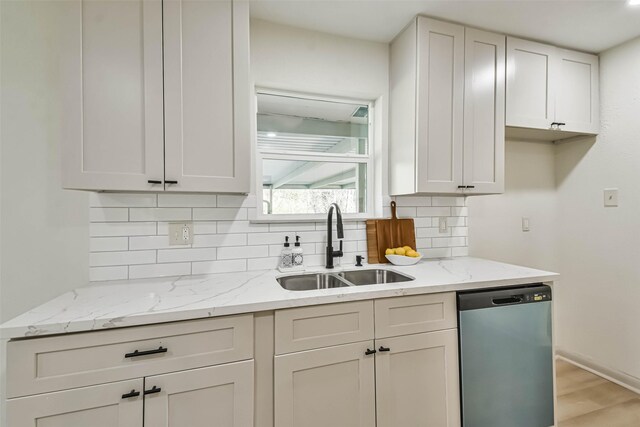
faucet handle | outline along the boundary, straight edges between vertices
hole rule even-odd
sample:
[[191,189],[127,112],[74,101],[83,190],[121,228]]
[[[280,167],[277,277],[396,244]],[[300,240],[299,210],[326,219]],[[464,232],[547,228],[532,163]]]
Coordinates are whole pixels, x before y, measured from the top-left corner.
[[343,255],[343,240],[340,240],[339,243],[339,255],[337,256],[342,257]]

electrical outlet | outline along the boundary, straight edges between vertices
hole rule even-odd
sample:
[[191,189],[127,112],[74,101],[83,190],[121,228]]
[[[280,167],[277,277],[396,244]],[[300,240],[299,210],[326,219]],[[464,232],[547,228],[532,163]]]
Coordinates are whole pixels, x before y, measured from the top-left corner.
[[530,230],[530,219],[527,217],[522,217],[522,231],[525,232],[529,232]]
[[616,188],[612,188],[610,189],[605,189],[604,192],[604,206],[607,207],[617,207],[618,205],[618,189]]
[[169,223],[169,246],[178,245],[189,245],[193,243],[193,222],[180,222],[178,223]]
[[442,233],[446,233],[447,231],[448,226],[447,223],[447,218],[445,217],[439,217],[439,232]]

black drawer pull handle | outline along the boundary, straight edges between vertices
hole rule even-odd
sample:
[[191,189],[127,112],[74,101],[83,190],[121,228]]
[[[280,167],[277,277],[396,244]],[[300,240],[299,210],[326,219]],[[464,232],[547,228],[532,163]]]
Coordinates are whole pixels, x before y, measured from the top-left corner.
[[148,183],[151,184],[162,184],[162,181],[158,180],[148,180]]
[[162,389],[159,387],[153,386],[151,390],[146,390],[144,391],[144,395],[153,394],[161,392]]
[[469,189],[473,189],[476,187],[472,185],[470,186],[466,186],[465,188]]
[[379,351],[382,352],[389,352],[390,350],[390,348],[386,347],[380,346]]
[[131,397],[136,397],[140,396],[140,392],[137,391],[136,392],[134,388],[131,392],[127,393],[122,395],[122,399],[133,398]]
[[134,352],[125,354],[125,358],[129,358],[143,356],[156,354],[165,353],[169,350],[168,349],[161,346],[157,349],[144,351],[140,351],[136,350]]
[[457,186],[458,189],[463,189],[467,187],[463,185],[462,185]]
[[377,351],[374,349],[375,350],[367,349],[365,353],[366,356],[371,355],[376,353]]
[[174,184],[178,184],[178,181],[176,180],[164,180],[165,184],[170,184],[170,185]]

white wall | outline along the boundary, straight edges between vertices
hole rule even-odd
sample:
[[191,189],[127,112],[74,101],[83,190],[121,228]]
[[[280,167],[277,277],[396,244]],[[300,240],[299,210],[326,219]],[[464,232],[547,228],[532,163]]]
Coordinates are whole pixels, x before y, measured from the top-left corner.
[[[498,195],[467,197],[467,206],[469,206],[469,255],[537,268],[554,271],[559,269],[557,249],[557,197],[555,181],[555,147],[552,143],[521,141],[506,141],[505,171],[506,185],[504,194]],[[530,221],[530,232],[522,232],[522,217],[528,217]]]
[[[560,251],[562,282],[558,290],[562,306],[558,313],[561,350],[584,362],[615,371],[627,381],[640,384],[640,248],[638,241],[640,234],[640,129],[640,38],[600,54],[601,132],[594,145],[593,140],[558,146],[557,169],[559,207]],[[603,207],[603,188],[620,188],[620,207]]]

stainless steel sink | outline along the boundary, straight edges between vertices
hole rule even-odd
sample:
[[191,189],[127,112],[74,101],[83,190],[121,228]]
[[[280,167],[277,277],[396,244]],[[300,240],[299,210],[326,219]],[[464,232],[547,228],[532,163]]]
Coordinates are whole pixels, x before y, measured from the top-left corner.
[[404,282],[414,280],[412,277],[390,270],[380,269],[367,269],[363,270],[358,270],[346,271],[338,273],[342,278],[356,286],[378,284]]
[[312,273],[310,274],[303,274],[288,276],[277,278],[278,283],[285,289],[295,291],[325,289],[351,286],[336,275],[325,273]]
[[331,273],[312,273],[284,276],[276,279],[283,289],[294,291],[315,290],[355,286],[405,282],[415,280],[411,277],[391,270],[379,269],[363,269]]

